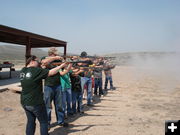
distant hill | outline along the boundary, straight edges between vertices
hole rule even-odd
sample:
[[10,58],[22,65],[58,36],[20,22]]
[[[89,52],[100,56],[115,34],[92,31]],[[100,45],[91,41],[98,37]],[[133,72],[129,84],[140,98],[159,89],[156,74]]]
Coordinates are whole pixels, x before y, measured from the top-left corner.
[[[23,46],[6,45],[0,45],[0,63],[4,62],[2,61],[7,61],[11,62],[15,64],[21,64],[21,63],[23,64],[25,60],[25,47]],[[41,49],[33,48],[32,50],[32,54],[37,56],[38,57],[46,56],[47,55],[47,51]]]
[[[25,48],[24,46],[12,45],[2,45],[4,44],[0,45],[0,63],[3,63],[4,61],[8,61],[13,63],[17,65],[17,64],[20,65],[18,64],[22,65],[20,64],[24,65],[25,59]],[[46,55],[48,54],[46,50],[38,48],[32,48],[31,53],[32,55],[36,55],[39,59],[40,58],[44,56],[48,56]],[[75,55],[70,53],[69,53],[66,55]]]
[[[130,65],[138,60],[139,61],[144,62],[142,61],[153,60],[159,60],[162,58],[171,56],[178,55],[178,58],[180,58],[179,55],[180,57],[179,53],[171,52],[129,52],[125,53],[117,53],[107,54],[103,56],[117,57],[116,58],[115,60],[112,60],[112,63],[119,65]],[[13,63],[17,65],[18,64],[24,64],[25,60],[25,47],[21,46],[5,45],[0,45],[0,63],[2,63],[4,61],[8,61]],[[32,50],[32,54],[35,55],[40,58],[43,56],[47,56],[47,51],[42,49],[33,48]],[[67,55],[73,55],[72,53],[68,53]]]

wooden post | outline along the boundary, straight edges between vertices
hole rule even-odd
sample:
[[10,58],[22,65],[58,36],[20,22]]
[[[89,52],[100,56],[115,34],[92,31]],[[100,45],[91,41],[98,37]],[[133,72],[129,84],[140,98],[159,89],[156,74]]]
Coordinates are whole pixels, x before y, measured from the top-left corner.
[[10,73],[9,78],[13,77],[11,75],[12,67],[10,65]]
[[[66,56],[66,44],[64,47],[64,56]],[[63,58],[66,60],[66,57]]]
[[66,44],[64,47],[64,56],[66,56],[67,47],[66,49],[67,45],[66,47]]
[[26,56],[26,62],[27,60],[31,55],[31,44],[30,37],[27,37],[26,51],[25,58]]

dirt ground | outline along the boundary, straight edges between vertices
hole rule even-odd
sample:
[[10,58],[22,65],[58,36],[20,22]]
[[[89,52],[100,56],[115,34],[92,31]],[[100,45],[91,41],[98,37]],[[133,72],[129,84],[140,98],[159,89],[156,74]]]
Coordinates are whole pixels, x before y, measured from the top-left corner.
[[[113,76],[114,86],[116,86],[116,91],[109,90],[104,97],[94,97],[94,107],[88,107],[84,105],[85,113],[81,115],[79,113],[74,117],[68,119],[70,126],[67,128],[56,126],[55,122],[56,122],[54,110],[53,109],[52,116],[52,127],[50,131],[49,130],[50,135],[121,135],[163,135],[165,131],[165,120],[180,120],[180,86],[180,82],[174,78],[170,75],[163,74],[155,75],[138,68],[132,67],[122,66],[114,69],[113,72]],[[0,135],[24,135],[25,133],[26,117],[24,111],[21,106],[19,100],[21,95],[9,91],[0,92]],[[36,135],[39,135],[39,123],[37,123]],[[87,102],[84,99],[84,104]]]

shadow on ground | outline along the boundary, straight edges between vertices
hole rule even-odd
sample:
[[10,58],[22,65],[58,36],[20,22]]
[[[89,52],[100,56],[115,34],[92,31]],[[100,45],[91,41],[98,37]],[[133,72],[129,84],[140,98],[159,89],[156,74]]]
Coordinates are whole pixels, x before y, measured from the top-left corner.
[[[69,127],[63,127],[56,124],[58,123],[52,123],[51,125],[51,129],[53,127],[58,127],[53,130],[54,131],[49,132],[50,134],[51,135],[67,135],[71,133],[78,132],[86,131],[87,130],[95,126],[108,126],[111,124],[99,124],[81,125],[77,125],[69,124]],[[100,103],[102,99],[98,96],[94,96],[93,99],[93,103],[94,105],[90,107],[85,104],[83,106],[84,113],[80,114],[81,113],[77,113],[77,114],[73,116],[68,118],[67,122],[70,123],[78,119],[78,118],[86,116],[86,117],[95,116],[102,117],[100,116],[105,116],[107,115],[102,115],[90,114],[86,113],[87,111],[96,110],[101,110],[98,108],[102,107],[105,108],[105,106],[97,105],[96,104]],[[108,93],[108,90],[104,91],[104,95],[105,97]],[[82,127],[82,129],[72,129],[76,127]]]
[[0,86],[8,85],[20,82],[19,77],[19,75],[20,71],[12,71],[12,76],[13,77],[9,78],[9,72],[8,71],[4,72],[6,71],[1,71],[0,74]]

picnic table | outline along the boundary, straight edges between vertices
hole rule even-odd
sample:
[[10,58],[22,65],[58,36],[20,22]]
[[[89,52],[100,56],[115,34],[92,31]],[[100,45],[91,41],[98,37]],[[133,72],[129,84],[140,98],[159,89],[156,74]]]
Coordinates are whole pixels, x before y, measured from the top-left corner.
[[13,64],[0,64],[0,71],[4,68],[9,68],[10,69],[9,78],[11,78],[11,72],[13,68],[11,68],[15,65]]

